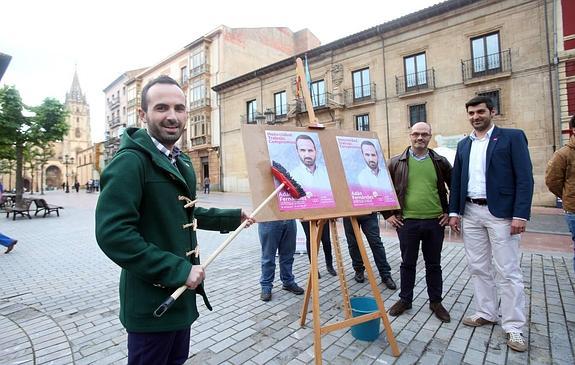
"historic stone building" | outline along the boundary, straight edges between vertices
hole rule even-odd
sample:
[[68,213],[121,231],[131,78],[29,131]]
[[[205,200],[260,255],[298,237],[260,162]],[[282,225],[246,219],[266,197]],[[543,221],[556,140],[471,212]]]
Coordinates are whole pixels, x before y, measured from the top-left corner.
[[[107,97],[126,88],[126,126],[136,125],[142,126],[137,114],[137,110],[140,104],[141,89],[148,81],[160,75],[169,75],[181,84],[185,92],[189,111],[187,126],[178,146],[191,156],[199,184],[208,175],[215,190],[221,189],[220,142],[221,138],[219,110],[217,106],[216,94],[211,90],[212,86],[261,66],[276,62],[284,58],[318,46],[320,42],[307,28],[294,33],[287,28],[230,28],[222,25],[187,45],[180,50],[136,75],[121,76],[105,90]],[[120,98],[119,110],[122,111],[122,102]],[[116,137],[110,134],[110,139]],[[112,144],[107,141],[107,146]]]
[[[497,108],[496,124],[503,127],[520,128],[526,132],[534,168],[535,188],[534,204],[552,204],[553,198],[544,185],[545,166],[560,138],[559,120],[553,114],[554,92],[551,79],[556,69],[549,56],[551,44],[547,44],[547,34],[554,32],[553,12],[555,8],[553,1],[529,0],[450,0],[349,36],[298,55],[303,58],[307,54],[312,78],[311,88],[316,116],[329,128],[368,130],[377,132],[387,157],[400,153],[409,143],[409,127],[416,122],[425,121],[432,125],[434,136],[432,147],[440,146],[454,148],[458,140],[472,131],[466,116],[464,103],[475,95],[487,95],[493,99]],[[249,145],[242,144],[240,129],[243,123],[267,122],[306,126],[308,122],[306,110],[295,97],[295,57],[291,57],[219,84],[213,88],[218,94],[222,140],[220,150],[225,191],[249,191],[245,153]]]
[[81,182],[84,177],[78,177],[78,154],[92,146],[90,123],[90,110],[84,94],[82,92],[77,73],[75,70],[71,87],[65,98],[65,106],[69,114],[66,121],[69,126],[69,130],[61,142],[53,143],[54,153],[53,159],[46,165],[44,182],[47,187],[58,187],[67,182],[71,187],[77,180]]
[[575,23],[573,16],[575,13],[575,1],[569,0],[555,0],[553,3],[553,22],[556,23],[555,31],[552,38],[554,45],[555,52],[553,55],[553,61],[557,63],[557,73],[554,81],[557,85],[557,98],[558,100],[556,104],[561,122],[560,127],[563,136],[561,145],[565,143],[569,139],[571,131],[568,126],[568,122],[571,116],[575,115]]

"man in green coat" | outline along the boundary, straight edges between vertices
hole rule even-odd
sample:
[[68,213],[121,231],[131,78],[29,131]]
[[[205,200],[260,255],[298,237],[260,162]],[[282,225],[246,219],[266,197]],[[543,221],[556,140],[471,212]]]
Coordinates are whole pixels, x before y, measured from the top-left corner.
[[[206,209],[195,206],[196,192],[196,176],[190,159],[175,146],[185,127],[187,116],[185,96],[177,82],[166,76],[160,76],[147,84],[142,91],[140,117],[147,125],[147,129],[129,128],[124,132],[119,150],[101,177],[101,191],[96,210],[96,239],[105,254],[122,268],[120,279],[120,320],[128,332],[128,364],[183,364],[188,356],[191,324],[197,319],[196,294],[201,295],[207,308],[212,310],[202,284],[205,274],[199,260],[195,228],[224,232],[236,229],[245,218],[254,221],[239,209]],[[174,290],[184,284],[189,288],[161,318],[154,317],[153,312]]]

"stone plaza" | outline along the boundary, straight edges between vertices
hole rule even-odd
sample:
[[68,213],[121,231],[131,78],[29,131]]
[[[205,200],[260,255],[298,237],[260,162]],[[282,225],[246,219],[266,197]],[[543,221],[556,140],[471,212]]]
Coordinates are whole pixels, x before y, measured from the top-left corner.
[[[126,333],[118,319],[118,292],[119,268],[100,251],[94,236],[94,208],[98,197],[97,193],[52,191],[43,196],[48,202],[65,206],[59,216],[8,219],[0,216],[0,232],[19,240],[13,253],[0,256],[0,364],[124,364],[127,359]],[[499,325],[470,328],[462,324],[462,318],[474,312],[472,285],[467,271],[463,244],[455,237],[444,244],[442,259],[444,286],[444,305],[451,312],[451,323],[442,323],[429,311],[423,260],[419,259],[413,308],[399,317],[389,317],[401,352],[399,357],[393,357],[382,324],[380,337],[372,342],[356,340],[348,328],[322,336],[323,363],[331,364],[575,364],[575,275],[572,268],[573,256],[569,236],[548,233],[565,228],[555,228],[542,217],[539,221],[548,232],[538,232],[539,247],[524,245],[521,260],[527,299],[526,308],[529,324],[524,333],[529,342],[528,352],[518,353],[507,348],[505,335]],[[251,227],[240,234],[207,269],[206,289],[215,311],[211,312],[199,303],[200,318],[192,327],[189,364],[314,364],[312,314],[308,313],[305,328],[299,324],[303,296],[296,296],[282,289],[277,272],[272,301],[265,303],[259,299],[260,249],[256,227]],[[342,302],[338,279],[326,273],[322,254],[320,258],[320,296],[322,325],[343,319]],[[252,208],[248,194],[216,193],[199,196],[199,206]],[[338,223],[341,249],[351,296],[371,296],[369,283],[355,283],[341,223]],[[381,220],[382,236],[394,279],[399,283],[400,250],[395,233],[387,229]],[[198,237],[204,259],[226,238],[217,232],[199,231]],[[294,273],[300,286],[305,286],[309,269],[307,256],[299,253],[295,258]],[[379,284],[387,309],[398,299],[399,290],[392,291]],[[550,252],[540,248],[546,243],[561,242],[561,249]]]

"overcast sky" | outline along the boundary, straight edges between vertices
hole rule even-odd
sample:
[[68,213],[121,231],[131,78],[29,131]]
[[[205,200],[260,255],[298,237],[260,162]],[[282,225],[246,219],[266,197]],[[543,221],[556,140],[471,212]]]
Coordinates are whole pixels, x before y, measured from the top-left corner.
[[316,0],[295,0],[276,3],[262,0],[231,0],[220,2],[213,1],[169,0],[156,1],[144,0],[101,0],[97,1],[45,0],[4,1],[0,8],[0,52],[12,55],[12,60],[0,84],[15,85],[28,105],[39,105],[45,97],[54,97],[63,102],[71,84],[76,64],[82,91],[86,94],[91,110],[92,140],[96,142],[104,140],[104,122],[105,106],[103,89],[125,71],[154,64],[222,24],[231,27],[288,27],[294,32],[304,28],[310,29],[324,44],[435,4],[441,0],[414,0],[400,1],[378,0],[343,2]]

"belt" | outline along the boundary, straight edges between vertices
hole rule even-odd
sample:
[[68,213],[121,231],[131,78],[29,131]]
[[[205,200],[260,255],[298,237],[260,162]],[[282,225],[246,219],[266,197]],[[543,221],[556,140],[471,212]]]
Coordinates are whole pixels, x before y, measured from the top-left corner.
[[483,198],[475,198],[477,199],[467,197],[466,200],[468,202],[474,203],[475,204],[480,205],[482,206],[487,205],[487,199]]

